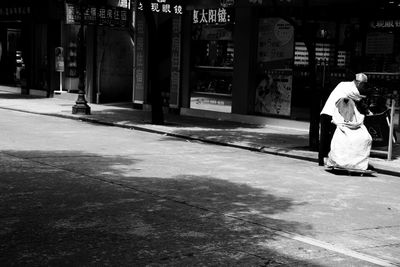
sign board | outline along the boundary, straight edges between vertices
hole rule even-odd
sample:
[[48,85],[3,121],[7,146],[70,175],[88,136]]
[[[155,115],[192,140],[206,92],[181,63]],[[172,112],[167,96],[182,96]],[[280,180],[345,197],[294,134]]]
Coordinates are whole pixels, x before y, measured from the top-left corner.
[[381,29],[400,28],[400,19],[390,19],[386,20],[378,20],[370,22],[370,27],[374,29]]
[[219,8],[215,8],[217,9],[197,9],[193,10],[193,14],[192,19],[193,24],[222,24],[233,23],[233,9]]
[[[129,10],[125,8],[108,6],[101,7],[91,6],[86,6],[84,9],[84,24],[89,25],[93,25],[115,27],[129,27]],[[82,17],[81,11],[79,5],[71,4],[66,2],[66,24],[80,24]]]
[[292,62],[294,57],[294,29],[292,25],[286,21],[282,19],[278,18],[268,18],[266,19],[260,19],[259,24],[258,47],[258,51],[257,51],[259,63],[272,63],[278,68],[282,68],[279,63],[283,61],[288,62],[286,61]]
[[[157,13],[164,13],[169,14],[182,15],[183,13],[183,9],[182,5],[176,4],[172,4],[168,2],[170,1],[164,0],[158,0],[150,3],[151,7],[151,11]],[[138,10],[143,11],[143,5],[142,1],[139,1],[138,4]]]
[[3,18],[19,18],[31,15],[31,13],[32,11],[30,6],[20,6],[18,7],[0,7],[0,17]]
[[173,18],[172,25],[172,35],[171,52],[172,50],[171,59],[171,73],[170,88],[169,103],[171,107],[178,107],[179,101],[180,81],[181,51],[181,16],[177,16]]
[[133,97],[133,102],[138,104],[144,101],[146,74],[145,68],[146,54],[146,50],[145,41],[146,37],[145,28],[145,19],[140,13],[137,17],[136,23],[135,46],[135,72],[134,77],[135,83]]
[[63,48],[61,47],[56,47],[55,50],[55,70],[58,72],[64,72],[64,63]]

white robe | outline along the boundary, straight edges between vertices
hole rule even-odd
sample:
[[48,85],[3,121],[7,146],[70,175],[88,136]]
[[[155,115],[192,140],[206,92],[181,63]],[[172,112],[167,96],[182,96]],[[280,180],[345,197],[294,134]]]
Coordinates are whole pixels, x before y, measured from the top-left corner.
[[327,166],[340,167],[350,169],[366,170],[368,167],[368,163],[372,142],[372,138],[363,123],[364,115],[360,114],[358,110],[355,107],[355,115],[351,121],[345,122],[343,117],[339,112],[338,108],[336,107],[333,113],[332,122],[337,125],[336,129],[331,142],[331,149],[328,156]]
[[328,115],[333,116],[337,101],[342,98],[349,98],[355,101],[358,101],[364,96],[360,95],[360,94],[354,82],[355,81],[347,81],[345,82],[340,82],[336,87],[331,93],[324,106],[320,114],[324,114]]

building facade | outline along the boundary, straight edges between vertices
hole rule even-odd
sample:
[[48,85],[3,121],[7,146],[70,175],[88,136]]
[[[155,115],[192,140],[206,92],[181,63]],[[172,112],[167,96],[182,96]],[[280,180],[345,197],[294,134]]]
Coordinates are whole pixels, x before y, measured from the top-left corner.
[[[370,77],[372,84],[396,93],[396,89],[399,71],[396,12],[386,12],[394,8],[393,1],[314,1],[292,0],[287,1],[251,0],[222,1],[218,0],[204,0],[202,1],[185,1],[183,13],[178,15],[166,15],[156,10],[161,27],[168,28],[168,33],[164,40],[167,60],[163,63],[163,89],[164,103],[172,108],[178,108],[182,114],[228,118],[236,114],[263,117],[275,117],[309,121],[312,107],[319,111],[324,100],[339,81],[353,79],[356,72],[366,72]],[[135,67],[134,102],[139,105],[146,104],[146,38],[145,21],[138,10],[136,25],[137,46]],[[153,1],[155,5],[161,5],[170,1]],[[361,4],[364,12],[358,12]]]
[[[34,1],[28,0],[9,1],[0,2],[0,67],[1,71],[0,84],[12,87],[24,94],[52,97],[55,93],[70,94],[72,98],[76,96],[79,81],[78,64],[78,48],[79,42],[78,35],[80,28],[80,12],[79,1],[47,0]],[[86,97],[89,102],[105,103],[110,102],[125,102],[132,101],[133,63],[133,36],[131,28],[131,14],[129,1],[92,1],[81,1],[84,5],[85,20],[83,29],[84,35],[83,43],[87,52],[81,56],[85,58],[85,87]]]
[[[297,120],[310,121],[312,112],[318,113],[324,100],[339,81],[353,78],[354,73],[365,72],[369,75],[372,85],[384,89],[385,93],[396,95],[400,77],[400,62],[398,1],[325,0],[321,1],[285,0],[203,0],[199,1],[153,0],[151,6],[158,27],[159,55],[157,71],[164,106],[183,114],[229,118],[238,115],[257,117],[275,117]],[[22,92],[50,97],[60,90],[64,93],[76,94],[78,90],[77,55],[79,24],[78,1],[46,0],[39,1],[25,0],[6,1],[0,3],[0,84],[20,86]],[[87,100],[94,103],[131,102],[135,108],[149,108],[151,87],[148,77],[148,31],[140,1],[124,1],[116,0],[88,1],[85,8],[85,91]]]

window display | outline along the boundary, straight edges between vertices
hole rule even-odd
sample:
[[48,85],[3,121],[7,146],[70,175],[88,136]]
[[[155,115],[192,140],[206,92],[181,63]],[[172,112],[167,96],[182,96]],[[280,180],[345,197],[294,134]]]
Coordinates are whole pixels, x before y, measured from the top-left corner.
[[192,45],[192,66],[191,93],[191,108],[211,110],[223,112],[231,112],[232,75],[233,71],[234,48],[232,36],[232,25],[225,25],[193,24]]

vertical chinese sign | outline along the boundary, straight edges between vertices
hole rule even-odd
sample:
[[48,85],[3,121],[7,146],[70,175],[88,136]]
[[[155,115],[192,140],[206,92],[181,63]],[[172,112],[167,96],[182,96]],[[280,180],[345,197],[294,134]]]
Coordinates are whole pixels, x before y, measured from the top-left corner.
[[260,19],[259,24],[258,49],[258,55],[257,59],[258,63],[258,81],[256,90],[255,107],[255,113],[290,116],[291,112],[291,101],[293,73],[292,69],[294,56],[294,27],[284,20],[279,18],[268,18],[266,19]]
[[179,102],[180,80],[180,75],[181,43],[181,16],[174,16],[172,23],[172,30],[171,63],[171,70],[170,93],[170,97],[169,102],[171,107],[178,107]]
[[145,83],[145,21],[143,15],[138,15],[136,23],[135,50],[135,87],[133,97],[133,103],[139,104],[143,104],[144,99]]
[[[171,76],[170,81],[169,104],[172,107],[178,107],[179,103],[180,77],[181,43],[181,16],[183,13],[183,7],[177,4],[173,4],[168,0],[155,0],[150,3],[151,10],[155,15],[158,14],[171,15],[172,20],[171,49]],[[145,30],[146,24],[143,13],[143,5],[142,1],[135,1],[133,3],[138,12],[136,16],[135,27],[135,74],[133,102],[137,104],[143,104],[145,100],[146,82],[147,78],[146,59],[147,59],[146,52],[146,34]]]

